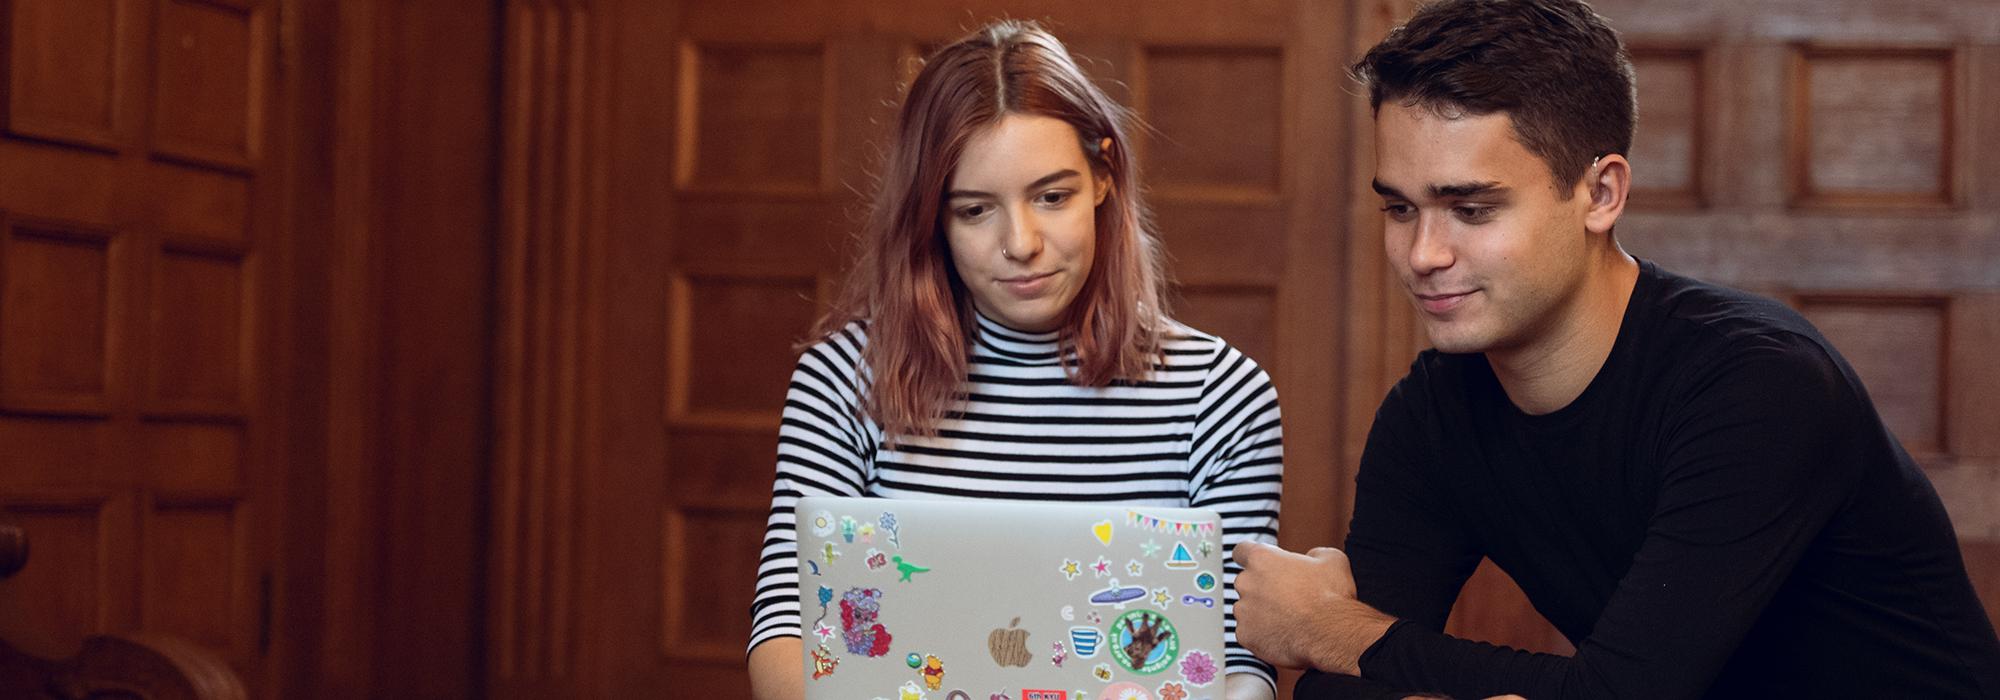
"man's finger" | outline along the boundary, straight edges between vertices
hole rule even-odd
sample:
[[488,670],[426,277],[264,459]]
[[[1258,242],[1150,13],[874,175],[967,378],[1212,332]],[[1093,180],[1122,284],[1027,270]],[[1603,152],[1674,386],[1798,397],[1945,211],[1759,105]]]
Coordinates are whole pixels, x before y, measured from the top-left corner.
[[1332,547],[1315,547],[1307,553],[1307,556],[1325,563],[1335,563],[1343,567],[1348,566],[1348,557],[1342,550]]
[[1250,568],[1254,560],[1263,555],[1262,549],[1271,546],[1259,542],[1251,541],[1245,541],[1235,545],[1232,552],[1232,556],[1235,562],[1246,569]]

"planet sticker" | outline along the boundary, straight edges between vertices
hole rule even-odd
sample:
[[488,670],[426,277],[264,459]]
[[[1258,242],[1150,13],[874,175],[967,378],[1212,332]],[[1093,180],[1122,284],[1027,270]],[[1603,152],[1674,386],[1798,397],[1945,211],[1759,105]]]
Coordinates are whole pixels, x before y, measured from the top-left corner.
[[1193,580],[1195,587],[1199,590],[1205,592],[1213,591],[1217,585],[1218,579],[1213,573],[1204,571],[1196,574]]

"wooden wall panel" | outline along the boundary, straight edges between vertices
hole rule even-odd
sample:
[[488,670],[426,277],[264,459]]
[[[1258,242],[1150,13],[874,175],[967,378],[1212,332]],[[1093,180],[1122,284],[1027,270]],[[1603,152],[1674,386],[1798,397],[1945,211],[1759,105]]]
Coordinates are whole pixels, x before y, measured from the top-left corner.
[[227,493],[246,481],[245,438],[242,426],[226,423],[182,423],[148,422],[141,432],[147,469],[146,482],[154,488],[170,493]]
[[107,567],[114,552],[106,551],[114,533],[107,531],[105,502],[97,499],[81,499],[64,502],[16,502],[0,505],[0,516],[26,531],[31,546],[30,565],[0,585],[0,637],[23,649],[42,654],[67,653],[79,648],[86,635],[113,629],[112,600],[123,593],[112,581],[118,572]]
[[231,242],[240,242],[249,240],[251,214],[254,210],[251,201],[252,186],[249,180],[238,175],[165,162],[155,162],[146,167],[149,189],[158,203],[161,230],[177,235],[192,236]]
[[810,192],[820,188],[827,118],[824,86],[826,79],[824,48],[811,45],[690,45],[683,51],[683,84],[680,187],[684,189],[729,191]]
[[1634,173],[1632,205],[1642,207],[1696,207],[1704,203],[1705,123],[1710,113],[1707,108],[1705,52],[1700,48],[1635,43],[1631,50],[1641,107],[1631,158],[1649,166]]
[[[673,325],[669,355],[669,421],[695,425],[724,424],[755,431],[774,431],[797,354],[791,346],[821,311],[816,303],[818,281],[810,275],[732,276],[686,274],[673,276],[671,296]],[[702,323],[701,319],[753,319],[759,323]]]
[[162,249],[157,262],[149,318],[152,361],[149,410],[158,414],[241,416],[245,404],[246,378],[250,375],[249,356],[250,310],[247,266],[241,252],[175,246]]
[[119,337],[116,311],[122,309],[122,277],[116,274],[115,234],[107,231],[0,218],[0,406],[15,410],[74,412],[102,415],[109,410],[115,379],[113,347]]
[[6,68],[7,79],[6,128],[14,134],[110,149],[129,137],[127,119],[118,102],[129,43],[122,36],[134,23],[137,0],[19,0],[9,4],[7,22],[13,40],[7,43]]
[[113,461],[116,452],[105,444],[119,431],[103,421],[81,421],[66,417],[10,415],[0,419],[0,453],[7,456],[6,469],[0,469],[0,494],[66,492],[91,487],[97,482],[120,472]]
[[1138,88],[1139,109],[1153,128],[1154,138],[1146,140],[1141,157],[1155,189],[1168,199],[1182,198],[1271,201],[1278,197],[1285,150],[1280,138],[1283,110],[1283,55],[1280,49],[1260,47],[1200,48],[1149,46],[1145,51]]
[[1946,49],[1892,48],[1837,48],[1804,45],[1794,56],[1792,96],[1791,151],[1795,202],[1804,205],[1880,205],[1923,206],[1952,204],[1957,199],[1955,146],[1959,88],[1953,51]]
[[154,39],[153,136],[157,153],[232,169],[247,168],[258,155],[265,93],[262,57],[268,52],[268,22],[246,3],[211,0],[157,0],[158,31]]
[[762,547],[767,512],[760,508],[691,506],[668,508],[664,526],[665,598],[661,657],[668,660],[737,664],[748,641],[748,627],[734,616],[716,612],[749,611],[755,587],[738,572],[754,572]]
[[141,625],[146,629],[173,634],[224,652],[225,656],[241,663],[253,640],[243,639],[239,624],[248,609],[241,557],[243,530],[234,501],[226,500],[195,502],[161,502],[152,507],[143,521]]

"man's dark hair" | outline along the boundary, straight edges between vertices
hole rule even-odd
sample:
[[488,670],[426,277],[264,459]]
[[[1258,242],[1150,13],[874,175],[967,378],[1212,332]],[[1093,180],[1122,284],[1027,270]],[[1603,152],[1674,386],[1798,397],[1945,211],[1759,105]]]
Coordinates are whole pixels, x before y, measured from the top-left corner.
[[1617,34],[1581,0],[1441,0],[1423,6],[1403,25],[1394,29],[1349,70],[1354,78],[1368,87],[1371,106],[1377,113],[1385,100],[1422,108],[1446,118],[1507,112],[1519,143],[1546,162],[1563,197],[1598,156],[1629,153],[1635,123],[1636,99],[1631,62]]

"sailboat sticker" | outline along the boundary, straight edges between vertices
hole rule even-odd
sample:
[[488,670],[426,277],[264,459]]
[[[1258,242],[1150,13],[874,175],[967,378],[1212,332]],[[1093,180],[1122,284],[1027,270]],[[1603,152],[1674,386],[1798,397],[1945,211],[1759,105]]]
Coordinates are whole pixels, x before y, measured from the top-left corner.
[[1164,565],[1170,569],[1189,569],[1197,567],[1198,563],[1184,542],[1177,542],[1171,555]]

